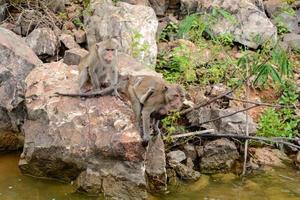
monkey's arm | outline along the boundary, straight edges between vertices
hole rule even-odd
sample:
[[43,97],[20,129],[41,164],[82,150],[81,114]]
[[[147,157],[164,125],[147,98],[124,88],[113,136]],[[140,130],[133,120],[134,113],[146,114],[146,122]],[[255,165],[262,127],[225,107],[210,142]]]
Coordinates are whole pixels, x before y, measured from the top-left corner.
[[110,93],[114,91],[116,89],[114,88],[120,89],[120,85],[118,85],[115,87],[110,86],[102,90],[97,91],[93,92],[83,93],[65,93],[55,92],[56,95],[60,96],[77,97],[85,97],[90,98],[88,97],[102,96]]
[[152,87],[148,89],[145,94],[141,96],[140,101],[140,103],[144,104],[148,99],[154,92],[156,90]]

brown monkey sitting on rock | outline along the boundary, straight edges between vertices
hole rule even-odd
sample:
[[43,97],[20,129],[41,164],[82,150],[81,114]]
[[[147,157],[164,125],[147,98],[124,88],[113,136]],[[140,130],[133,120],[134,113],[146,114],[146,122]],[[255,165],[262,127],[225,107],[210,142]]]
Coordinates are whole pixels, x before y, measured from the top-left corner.
[[106,87],[110,86],[114,87],[113,94],[119,96],[117,91],[118,75],[117,66],[116,68],[118,52],[119,44],[116,39],[108,39],[94,45],[90,50],[89,54],[84,57],[81,61],[79,65],[80,73],[79,77],[79,81],[80,93],[84,92],[83,87],[89,82],[91,83],[94,91],[100,89],[102,85]]

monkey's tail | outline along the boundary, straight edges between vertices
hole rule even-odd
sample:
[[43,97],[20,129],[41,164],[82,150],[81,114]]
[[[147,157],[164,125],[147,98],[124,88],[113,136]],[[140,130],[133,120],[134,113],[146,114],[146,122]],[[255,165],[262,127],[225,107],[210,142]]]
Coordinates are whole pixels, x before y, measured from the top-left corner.
[[93,92],[83,93],[67,93],[55,92],[54,94],[59,96],[76,97],[84,97],[88,98],[91,97],[101,96],[105,95],[114,91],[114,87],[109,87],[105,88],[105,89]]

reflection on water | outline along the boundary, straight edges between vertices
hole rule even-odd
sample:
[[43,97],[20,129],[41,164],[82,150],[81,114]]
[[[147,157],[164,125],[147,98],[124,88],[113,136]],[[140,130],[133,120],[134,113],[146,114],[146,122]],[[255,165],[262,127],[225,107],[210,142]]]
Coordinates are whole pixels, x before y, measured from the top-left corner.
[[[286,169],[279,169],[255,175],[255,176],[240,178],[232,174],[208,176],[203,175],[198,182],[184,186],[175,189],[176,193],[172,192],[166,195],[150,198],[157,200],[300,200],[300,174],[290,168]],[[90,197],[80,194],[74,192],[74,188],[69,184],[62,183],[55,181],[43,180],[21,175],[17,166],[18,160],[18,154],[9,154],[1,155],[0,153],[0,200],[99,200],[103,198]]]

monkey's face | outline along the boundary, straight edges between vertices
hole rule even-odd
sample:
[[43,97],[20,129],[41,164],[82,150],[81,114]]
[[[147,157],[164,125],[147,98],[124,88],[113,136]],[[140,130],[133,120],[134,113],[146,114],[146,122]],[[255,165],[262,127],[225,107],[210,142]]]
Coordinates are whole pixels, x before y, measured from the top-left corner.
[[103,54],[102,56],[106,63],[110,63],[115,59],[116,53],[116,49],[110,48],[106,48],[105,50],[104,48]]
[[183,105],[183,100],[184,98],[182,93],[182,89],[177,86],[167,86],[166,88],[165,97],[166,105],[162,108],[161,108],[159,112],[161,115],[165,115],[169,113],[171,111],[176,111],[180,110]]

